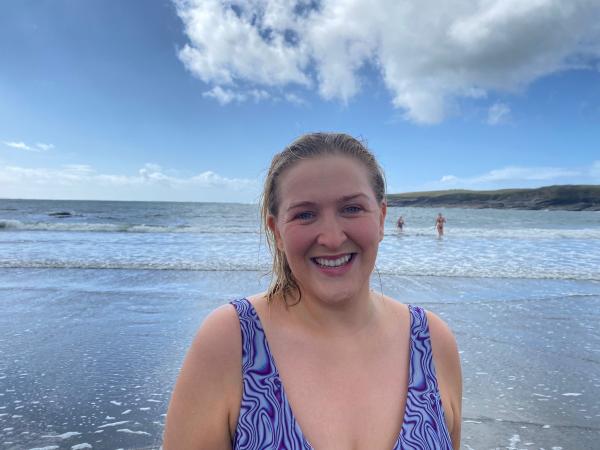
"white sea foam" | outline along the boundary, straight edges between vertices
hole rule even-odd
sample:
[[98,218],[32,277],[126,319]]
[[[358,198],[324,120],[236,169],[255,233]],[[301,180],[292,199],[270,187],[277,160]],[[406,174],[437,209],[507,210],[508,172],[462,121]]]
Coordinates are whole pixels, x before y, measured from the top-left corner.
[[521,442],[520,436],[518,434],[514,434],[509,440],[509,445],[507,446],[507,450],[517,450],[516,443],[517,445],[520,441]]
[[[582,263],[579,267],[570,267],[566,270],[560,267],[552,268],[536,265],[526,266],[526,259],[524,254],[522,266],[501,266],[499,260],[496,265],[490,261],[487,266],[478,264],[463,260],[461,265],[449,267],[447,263],[442,265],[428,265],[426,261],[414,261],[414,264],[390,261],[388,257],[382,255],[377,267],[379,275],[396,275],[418,277],[436,277],[440,276],[466,278],[503,278],[551,280],[583,280],[600,281],[600,270],[593,266],[586,266]],[[66,260],[0,260],[0,268],[64,269],[149,270],[214,272],[241,271],[254,271],[266,273],[269,269],[268,263],[258,264],[247,261],[216,260],[210,261],[154,261]]]
[[117,422],[109,423],[98,426],[97,428],[101,429],[102,428],[119,426],[125,424],[129,422],[130,421],[119,421]]
[[[448,227],[444,234],[448,238],[474,238],[497,239],[507,239],[514,240],[525,239],[529,240],[552,239],[600,239],[600,228],[561,228],[557,229],[547,228],[484,228]],[[436,232],[433,228],[425,227],[416,227],[409,230],[404,231],[400,234],[395,230],[391,229],[385,232],[385,236],[406,238],[431,237],[436,236]]]
[[117,432],[121,432],[125,433],[142,435],[146,435],[150,436],[150,433],[142,431],[135,431],[128,429],[117,429]]
[[62,222],[58,223],[44,222],[24,222],[17,220],[0,220],[0,230],[41,231],[64,232],[86,232],[117,233],[178,233],[201,234],[219,234],[223,233],[246,234],[258,234],[260,229],[241,229],[238,227],[228,227],[224,226],[218,227],[186,226],[164,226],[140,224],[95,223],[76,222],[66,223]]
[[62,434],[56,435],[44,435],[41,437],[46,438],[56,438],[64,440],[74,436],[82,435],[78,432],[67,432]]

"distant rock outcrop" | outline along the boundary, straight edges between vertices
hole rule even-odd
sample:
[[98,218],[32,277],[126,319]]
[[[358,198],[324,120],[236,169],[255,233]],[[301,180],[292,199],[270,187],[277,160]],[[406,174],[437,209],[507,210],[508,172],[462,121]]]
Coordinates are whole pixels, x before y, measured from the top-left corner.
[[600,211],[600,185],[555,185],[533,189],[508,189],[488,191],[454,190],[392,194],[387,196],[389,206],[438,207],[481,208],[514,209],[541,210]]

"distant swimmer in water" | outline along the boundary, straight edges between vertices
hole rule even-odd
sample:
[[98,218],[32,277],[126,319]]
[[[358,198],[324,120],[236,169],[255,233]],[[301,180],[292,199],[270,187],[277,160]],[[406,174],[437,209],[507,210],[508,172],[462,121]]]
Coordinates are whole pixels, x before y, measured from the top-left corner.
[[403,227],[405,222],[404,221],[403,216],[400,216],[397,221],[397,227],[400,232],[404,231],[403,230]]
[[438,215],[436,219],[435,227],[436,227],[438,233],[438,237],[442,237],[444,233],[444,225],[446,222],[446,220],[442,213],[438,213]]

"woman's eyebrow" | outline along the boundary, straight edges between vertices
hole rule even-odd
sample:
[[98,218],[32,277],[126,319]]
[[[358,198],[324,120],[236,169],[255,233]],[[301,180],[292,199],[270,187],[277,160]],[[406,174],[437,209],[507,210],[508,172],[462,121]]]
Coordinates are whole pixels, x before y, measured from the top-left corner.
[[[310,201],[301,201],[290,204],[285,210],[288,211],[301,207],[314,207],[317,203]],[[340,198],[335,201],[339,203],[350,201],[359,198],[367,198],[369,197],[365,194],[361,192],[360,193],[356,193],[340,197]]]
[[344,196],[339,199],[340,202],[344,202],[356,199],[361,197],[365,197],[368,198],[368,196],[366,194],[362,193],[355,193],[357,194],[353,194],[346,196]]
[[287,211],[300,207],[305,207],[314,206],[315,204],[314,202],[306,201],[299,201],[301,202],[292,203],[291,206],[290,204],[286,210]]

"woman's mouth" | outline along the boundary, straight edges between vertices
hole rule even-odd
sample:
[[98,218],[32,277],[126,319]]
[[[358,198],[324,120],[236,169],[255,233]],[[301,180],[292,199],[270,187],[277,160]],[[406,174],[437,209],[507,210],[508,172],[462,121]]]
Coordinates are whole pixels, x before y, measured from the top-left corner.
[[356,253],[349,253],[341,256],[331,257],[317,257],[311,258],[317,265],[326,268],[335,268],[344,266],[350,263],[354,257]]

